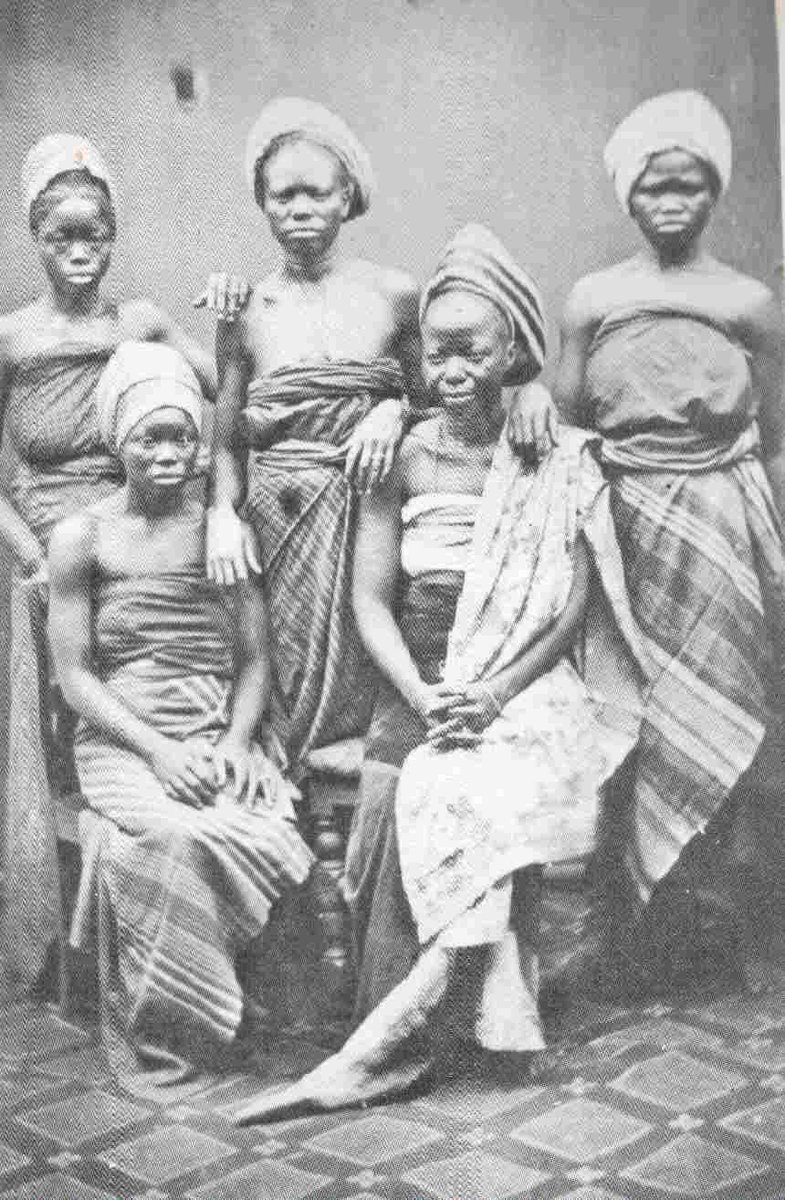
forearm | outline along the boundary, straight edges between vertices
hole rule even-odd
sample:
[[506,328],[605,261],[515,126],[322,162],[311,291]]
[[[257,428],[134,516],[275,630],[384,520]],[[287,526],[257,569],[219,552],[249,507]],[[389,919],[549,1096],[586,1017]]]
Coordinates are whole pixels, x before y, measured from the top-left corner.
[[216,508],[223,505],[238,509],[243,501],[245,492],[245,474],[244,465],[239,462],[233,449],[221,440],[215,446],[211,463],[210,480],[210,505]]
[[411,706],[417,709],[421,699],[422,679],[391,611],[386,605],[375,599],[364,598],[357,604],[356,613],[359,632],[367,650],[376,665]]
[[229,734],[233,740],[245,745],[250,743],[268,705],[270,693],[270,678],[267,663],[263,661],[255,661],[244,665],[240,670],[235,686]]
[[118,700],[110,690],[92,673],[82,668],[59,673],[61,687],[67,703],[92,727],[109,738],[118,741],[149,762],[166,739],[148,724],[138,718]]

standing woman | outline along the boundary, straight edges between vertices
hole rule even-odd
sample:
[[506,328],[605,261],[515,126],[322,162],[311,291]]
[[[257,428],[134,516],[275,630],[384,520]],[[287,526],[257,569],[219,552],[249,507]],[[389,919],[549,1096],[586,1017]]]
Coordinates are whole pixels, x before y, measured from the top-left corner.
[[555,399],[565,419],[598,431],[632,606],[654,662],[640,743],[626,858],[637,895],[646,902],[686,848],[725,809],[735,882],[753,862],[755,808],[738,803],[741,781],[775,731],[775,715],[782,702],[785,586],[780,520],[784,505],[781,313],[767,287],[711,257],[703,245],[703,233],[731,174],[731,137],[723,117],[703,94],[680,90],[645,101],[619,125],[606,147],[605,162],[620,203],[644,235],[641,253],[576,283],[566,307]]
[[38,591],[28,583],[31,577],[43,578],[49,534],[57,521],[116,491],[123,479],[119,462],[101,442],[96,415],[95,388],[108,361],[121,340],[166,342],[180,350],[195,371],[205,395],[214,399],[216,384],[212,361],[162,310],[148,300],[118,302],[104,297],[100,286],[109,266],[116,227],[113,184],[101,155],[86,139],[65,133],[44,137],[30,150],[23,167],[22,188],[32,234],[46,277],[46,289],[36,301],[0,319],[0,421],[11,466],[9,496],[0,492],[0,535],[16,565],[12,599],[10,755],[5,863],[7,894],[16,897],[12,912],[6,914],[7,956],[16,986],[28,986],[38,974],[58,923],[58,886],[47,776],[57,779],[59,788],[75,786],[68,748],[70,715],[48,686]]

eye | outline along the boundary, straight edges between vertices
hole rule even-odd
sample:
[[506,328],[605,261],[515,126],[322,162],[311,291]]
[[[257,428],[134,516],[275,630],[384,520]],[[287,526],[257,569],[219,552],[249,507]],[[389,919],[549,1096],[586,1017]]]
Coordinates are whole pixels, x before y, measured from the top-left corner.
[[153,436],[149,434],[147,434],[142,437],[141,442],[142,446],[146,449],[151,449],[155,444],[155,440]]

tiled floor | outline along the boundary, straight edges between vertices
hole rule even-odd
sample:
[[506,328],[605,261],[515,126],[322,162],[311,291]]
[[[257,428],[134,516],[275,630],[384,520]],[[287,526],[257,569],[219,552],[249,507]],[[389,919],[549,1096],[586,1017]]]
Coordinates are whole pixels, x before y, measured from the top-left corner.
[[[544,1077],[529,1086],[478,1067],[415,1101],[244,1130],[232,1126],[232,1112],[260,1081],[239,1073],[180,1102],[161,1107],[123,1095],[110,1083],[92,1025],[65,1023],[46,1006],[21,1005],[4,1009],[0,1026],[0,1200],[351,1200],[637,1200],[665,1197],[716,1197],[720,1200],[782,1200],[785,1195],[785,970],[775,973],[774,989],[758,997],[732,993],[703,999],[696,994],[635,1008],[583,1004],[571,1013]],[[313,1045],[289,1038],[260,1060],[264,1069],[280,1076],[297,1072],[320,1054]]]

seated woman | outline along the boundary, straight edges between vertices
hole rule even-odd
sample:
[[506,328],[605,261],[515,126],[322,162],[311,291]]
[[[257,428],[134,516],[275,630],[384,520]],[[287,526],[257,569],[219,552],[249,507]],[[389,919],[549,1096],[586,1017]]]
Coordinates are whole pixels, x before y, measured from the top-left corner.
[[[5,833],[5,878],[9,893],[20,898],[4,915],[5,964],[19,990],[26,990],[38,975],[57,928],[57,862],[50,831],[54,826],[49,803],[49,779],[65,792],[75,787],[71,750],[72,718],[49,685],[38,591],[27,583],[30,577],[44,578],[49,534],[57,521],[118,490],[122,482],[122,467],[98,434],[95,391],[109,358],[122,340],[165,342],[179,349],[190,362],[208,399],[216,396],[215,368],[210,358],[155,303],[142,299],[118,301],[103,294],[102,283],[109,268],[116,230],[115,189],[102,155],[85,139],[67,133],[45,136],[28,152],[21,175],[25,213],[45,277],[45,288],[37,299],[0,318],[0,422],[9,474],[7,495],[0,489],[0,541],[14,563],[10,688],[10,758]],[[4,653],[0,670],[5,677],[9,665]]]
[[233,1042],[243,1015],[243,996],[236,970],[237,953],[262,933],[275,900],[307,877],[312,859],[292,822],[291,787],[253,739],[271,690],[265,612],[260,588],[250,581],[225,591],[205,579],[204,508],[188,489],[197,458],[202,402],[197,378],[180,355],[167,347],[126,342],[118,349],[104,375],[97,403],[102,440],[123,462],[127,482],[118,494],[59,524],[50,540],[50,637],[57,674],[66,699],[81,718],[75,745],[80,787],[92,810],[101,816],[99,859],[99,952],[104,1033],[113,1067],[130,1080],[137,1069],[167,1066],[169,1078],[183,1073],[194,1053]]
[[[537,958],[532,936],[532,889],[526,887],[525,867],[588,852],[593,845],[599,792],[634,745],[637,723],[636,633],[628,612],[604,484],[583,434],[563,430],[559,445],[539,469],[526,468],[503,436],[502,384],[511,371],[522,382],[539,372],[545,349],[541,306],[534,285],[488,230],[468,225],[449,245],[423,296],[421,314],[425,379],[442,412],[408,435],[386,484],[363,500],[355,563],[354,600],[362,637],[385,679],[368,736],[360,800],[350,843],[345,882],[362,956],[357,1028],[341,1051],[299,1082],[249,1104],[241,1120],[260,1120],[300,1106],[336,1107],[374,1098],[412,1084],[436,1060],[438,1038],[467,1037],[492,1050],[530,1052],[544,1047],[537,1006]],[[591,593],[593,639],[602,638],[602,654],[582,637]],[[594,675],[615,662],[603,686]]]
[[782,314],[768,288],[709,255],[702,233],[731,177],[731,137],[724,118],[702,94],[688,91],[663,94],[643,103],[622,122],[606,146],[605,161],[621,206],[644,236],[640,253],[577,282],[568,300],[564,320],[564,346],[554,389],[564,418],[598,432],[631,604],[653,663],[634,778],[626,861],[634,899],[646,904],[682,859],[662,898],[673,915],[675,884],[694,907],[697,881],[711,878],[696,866],[711,844],[696,835],[713,830],[722,835],[721,889],[700,887],[698,915],[690,914],[688,928],[703,928],[699,946],[672,937],[653,959],[657,979],[664,963],[678,971],[708,957],[703,950],[715,942],[714,966],[728,966],[728,948],[735,948],[741,967],[760,927],[758,902],[766,897],[759,872],[769,859],[772,882],[783,877],[777,814],[781,810],[785,631],[785,568],[780,519],[785,510],[782,383]]

